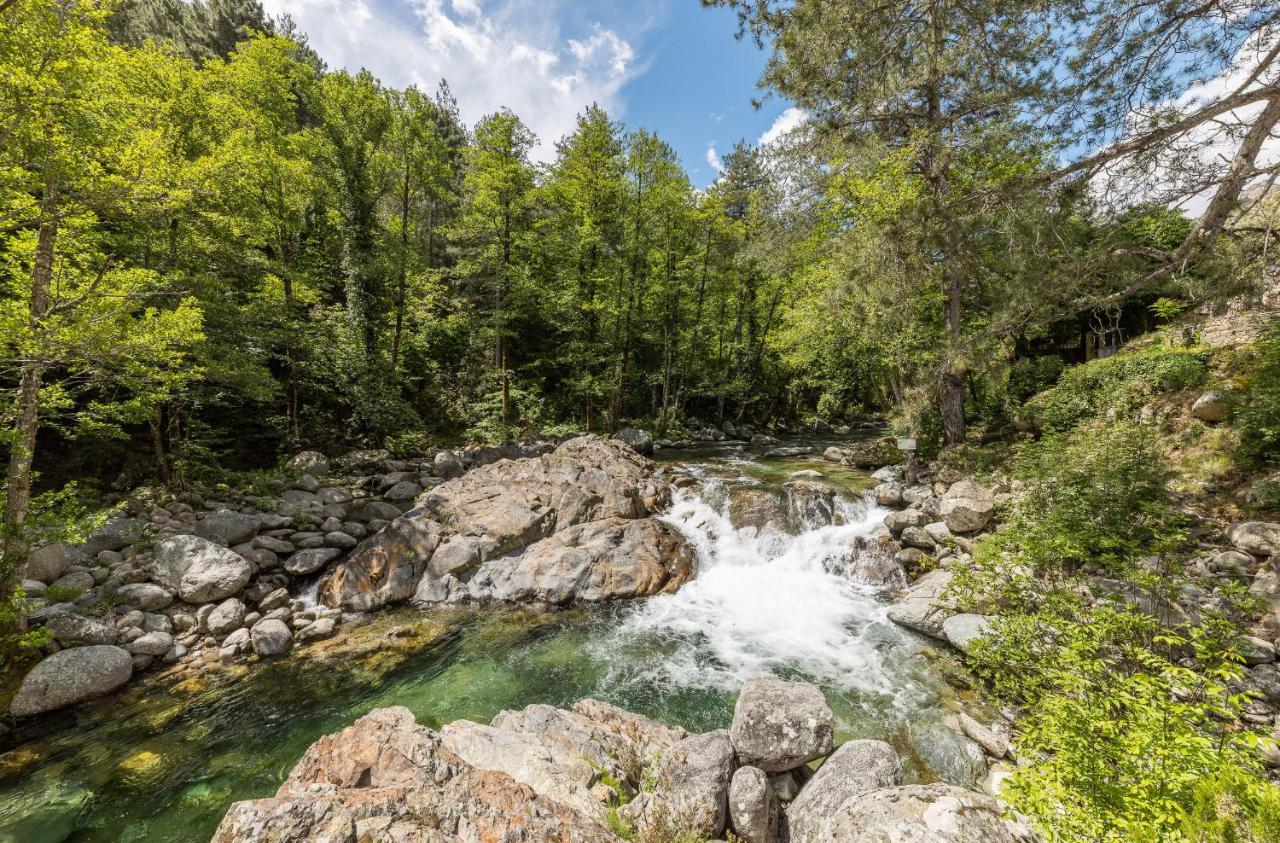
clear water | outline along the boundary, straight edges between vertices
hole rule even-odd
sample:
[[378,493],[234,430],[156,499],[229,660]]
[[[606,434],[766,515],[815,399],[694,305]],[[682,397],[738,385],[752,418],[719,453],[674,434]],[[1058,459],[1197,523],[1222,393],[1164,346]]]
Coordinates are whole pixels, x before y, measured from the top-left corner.
[[[597,609],[549,613],[514,611],[389,612],[311,649],[309,657],[223,671],[174,686],[157,679],[132,686],[125,694],[54,717],[7,738],[0,760],[0,840],[33,843],[67,841],[207,841],[231,801],[271,795],[310,742],[376,707],[400,703],[432,727],[461,717],[485,722],[500,710],[538,702],[564,706],[590,695],[699,731],[727,726],[738,688],[748,676],[767,674],[812,680],[824,688],[839,720],[839,739],[878,736],[902,750],[912,780],[932,780],[940,775],[920,756],[932,757],[951,730],[941,727],[958,701],[943,675],[959,673],[953,662],[886,620],[884,606],[870,591],[840,574],[838,561],[857,537],[870,534],[884,514],[861,496],[870,478],[811,458],[762,461],[756,449],[720,448],[685,456],[681,468],[699,479],[697,486],[679,492],[668,518],[691,538],[699,555],[696,577],[675,594]],[[817,469],[839,490],[837,526],[815,523],[812,513],[796,511],[781,484],[799,469]]]

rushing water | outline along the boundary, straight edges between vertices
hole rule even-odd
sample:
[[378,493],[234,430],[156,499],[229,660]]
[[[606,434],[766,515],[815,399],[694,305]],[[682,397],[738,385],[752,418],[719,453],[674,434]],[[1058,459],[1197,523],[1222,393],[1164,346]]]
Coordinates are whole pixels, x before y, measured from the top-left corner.
[[[389,612],[310,649],[307,656],[254,667],[238,667],[173,687],[156,680],[139,683],[119,696],[49,718],[27,734],[10,736],[0,762],[0,840],[27,843],[73,841],[206,841],[232,800],[270,795],[310,742],[376,707],[400,703],[432,727],[460,718],[486,721],[500,710],[540,702],[563,706],[590,695],[700,731],[728,725],[738,687],[749,676],[768,674],[814,681],[825,690],[838,718],[838,739],[873,736],[891,741],[903,752],[911,780],[964,779],[965,756],[946,724],[956,697],[942,676],[956,665],[886,619],[884,603],[842,574],[840,563],[858,537],[873,533],[885,513],[863,496],[869,477],[813,459],[761,460],[757,448],[720,448],[701,451],[677,466],[698,479],[693,487],[677,491],[668,519],[686,534],[697,549],[697,575],[677,593],[592,610]],[[815,469],[839,490],[834,524],[790,500],[783,484],[793,471]]]

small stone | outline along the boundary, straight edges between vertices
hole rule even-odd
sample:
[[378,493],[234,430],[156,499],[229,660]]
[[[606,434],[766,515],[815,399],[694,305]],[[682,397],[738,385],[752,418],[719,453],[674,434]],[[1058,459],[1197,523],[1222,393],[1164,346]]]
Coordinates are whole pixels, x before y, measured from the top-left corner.
[[318,548],[301,550],[285,560],[284,565],[285,570],[292,574],[300,576],[313,574],[341,556],[342,551],[337,548]]
[[1007,737],[996,731],[993,727],[989,727],[981,723],[966,713],[960,713],[959,722],[962,732],[976,743],[990,756],[996,759],[1004,758],[1007,753],[1009,745]]
[[246,613],[246,606],[241,600],[234,598],[229,598],[216,606],[206,619],[206,627],[209,632],[216,636],[226,635],[243,625]]
[[256,624],[250,631],[253,649],[259,656],[266,657],[280,655],[288,652],[292,645],[292,635],[288,627],[283,621],[271,619],[264,619]]
[[174,643],[172,634],[162,632],[150,632],[142,635],[127,645],[126,650],[135,655],[162,656],[167,653]]

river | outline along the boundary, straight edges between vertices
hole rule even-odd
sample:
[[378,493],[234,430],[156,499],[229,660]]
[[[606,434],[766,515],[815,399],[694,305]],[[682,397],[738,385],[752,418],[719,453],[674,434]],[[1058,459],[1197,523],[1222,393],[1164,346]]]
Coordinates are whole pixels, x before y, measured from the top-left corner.
[[[948,724],[961,701],[953,687],[966,681],[955,659],[888,621],[884,603],[866,587],[848,579],[836,563],[858,537],[871,534],[885,514],[864,493],[873,483],[866,473],[826,464],[815,455],[781,460],[762,458],[762,447],[720,446],[682,453],[668,464],[698,479],[694,486],[676,491],[674,507],[665,517],[691,538],[697,552],[696,576],[676,593],[608,607],[550,612],[504,610],[383,613],[363,625],[340,626],[340,636],[281,662],[236,667],[173,687],[154,679],[136,683],[121,695],[51,717],[8,739],[0,761],[0,840],[27,843],[207,840],[233,800],[271,795],[309,744],[379,705],[403,704],[430,727],[461,718],[487,722],[496,712],[537,702],[565,706],[589,695],[698,731],[728,726],[737,691],[746,678],[764,673],[813,681],[824,689],[838,719],[837,741],[868,736],[891,741],[905,757],[908,781],[968,780],[976,766]],[[796,471],[817,471],[838,490],[835,525],[795,505],[783,484]]]

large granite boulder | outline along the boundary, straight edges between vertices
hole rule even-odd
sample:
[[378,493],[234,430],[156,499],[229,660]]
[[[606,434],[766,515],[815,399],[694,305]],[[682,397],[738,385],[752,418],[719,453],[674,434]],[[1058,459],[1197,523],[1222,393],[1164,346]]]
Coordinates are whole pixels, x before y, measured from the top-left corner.
[[52,543],[32,550],[29,555],[25,573],[25,577],[47,584],[51,584],[63,576],[74,555],[73,548],[63,543]]
[[38,663],[26,676],[9,706],[10,713],[20,717],[38,714],[109,694],[128,682],[132,675],[133,667],[132,655],[124,649],[109,645],[94,645],[66,649],[53,654]]
[[603,600],[656,593],[681,582],[687,576],[692,557],[681,534],[651,519],[670,503],[668,488],[655,477],[655,465],[623,443],[588,435],[564,442],[552,454],[486,464],[431,490],[415,508],[360,545],[323,585],[320,598],[326,605],[354,609],[371,608],[413,597],[416,603],[429,604],[448,599],[537,600],[554,603]]
[[595,602],[643,596],[674,590],[691,576],[694,554],[681,533],[669,524],[655,519],[613,518],[573,525],[529,546],[523,553],[485,562],[467,585],[471,599],[507,602],[538,602],[560,605],[576,601]]
[[833,745],[834,716],[822,692],[813,684],[786,681],[770,677],[755,677],[745,683],[736,704],[730,732],[731,743],[741,764],[758,767],[766,772],[779,772],[796,768],[830,753]]
[[114,626],[101,620],[71,612],[58,612],[49,615],[45,621],[45,627],[62,647],[72,647],[88,645],[107,645],[116,643],[117,632]]
[[415,724],[412,713],[401,707],[375,710],[341,732],[317,740],[298,763],[273,798],[239,802],[233,805],[214,834],[213,843],[272,843],[308,840],[353,841],[357,840],[452,841],[556,840],[577,843],[616,843],[617,839],[594,818],[541,795],[503,772],[477,770],[444,747],[438,733]]
[[952,533],[969,533],[981,530],[989,524],[994,514],[994,496],[992,492],[973,481],[966,479],[953,484],[942,498],[939,511],[942,521]]
[[[874,791],[848,800],[833,814],[815,839],[827,843],[882,843],[886,841],[917,841],[921,843],[1014,843],[1015,837],[1001,817],[1001,810],[995,799],[976,792],[944,784],[898,786]],[[792,837],[793,843],[807,843]]]
[[897,754],[889,744],[874,740],[855,740],[844,743],[831,754],[788,807],[785,820],[790,841],[805,843],[817,839],[825,823],[842,804],[859,795],[900,784],[902,779],[901,765]]
[[303,475],[322,476],[328,474],[330,470],[329,460],[321,453],[316,451],[302,451],[291,458],[286,465],[286,470],[293,475]]
[[154,550],[153,576],[157,582],[176,591],[181,598],[190,603],[205,603],[222,600],[238,593],[246,586],[253,572],[251,564],[241,555],[201,537],[190,535],[177,535],[160,542]]
[[220,509],[209,513],[195,525],[196,535],[218,543],[230,546],[250,541],[257,533],[260,527],[259,515],[241,513],[226,509]]

